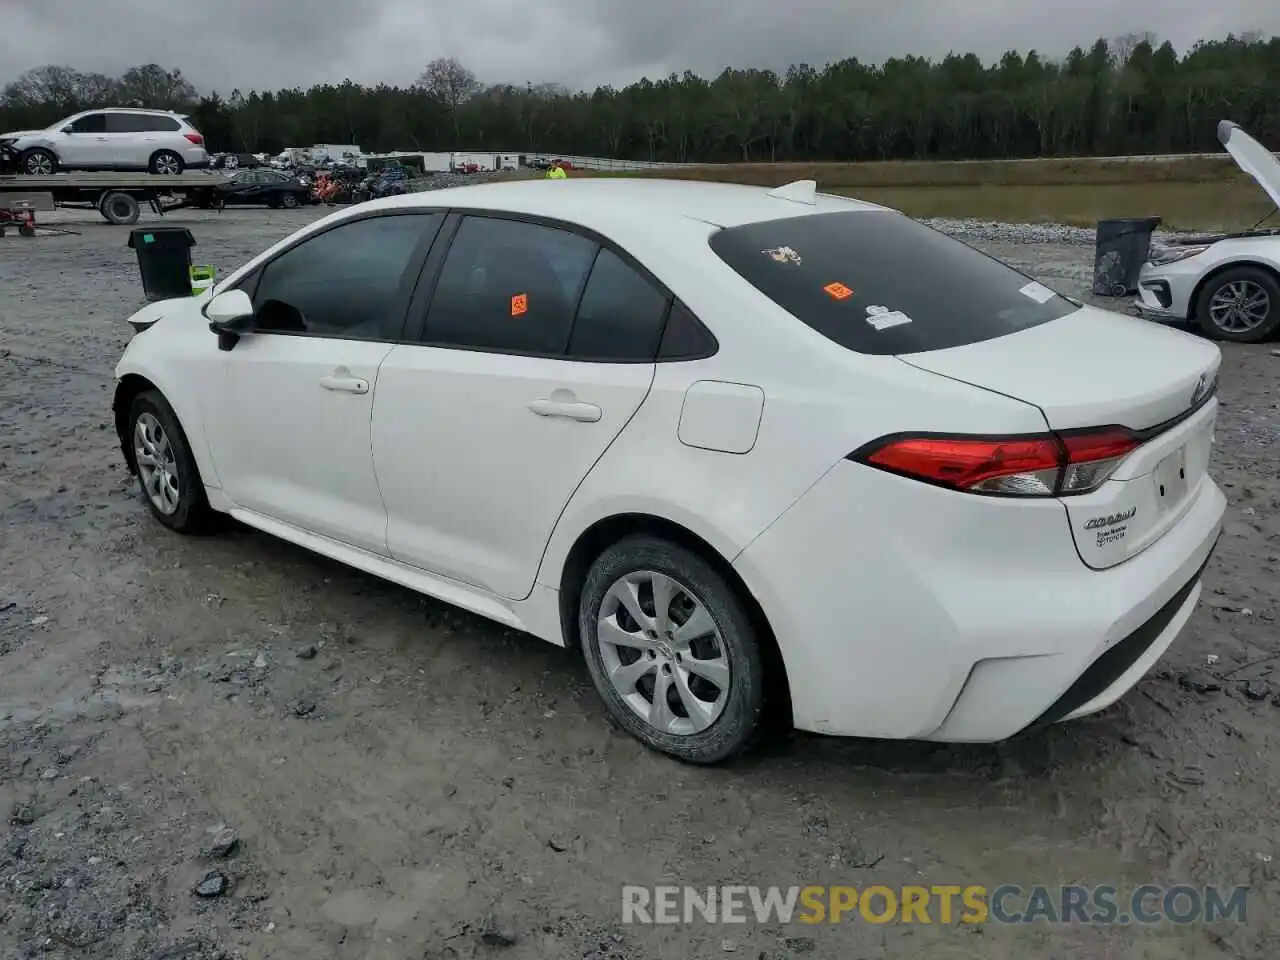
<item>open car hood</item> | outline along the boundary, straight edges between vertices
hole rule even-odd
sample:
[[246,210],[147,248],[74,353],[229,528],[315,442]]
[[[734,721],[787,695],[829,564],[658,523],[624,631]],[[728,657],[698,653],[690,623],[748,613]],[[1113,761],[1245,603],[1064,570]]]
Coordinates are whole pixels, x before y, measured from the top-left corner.
[[1244,172],[1254,178],[1275,204],[1280,208],[1280,162],[1275,155],[1247,134],[1233,122],[1224,120],[1219,123],[1217,131],[1219,140]]

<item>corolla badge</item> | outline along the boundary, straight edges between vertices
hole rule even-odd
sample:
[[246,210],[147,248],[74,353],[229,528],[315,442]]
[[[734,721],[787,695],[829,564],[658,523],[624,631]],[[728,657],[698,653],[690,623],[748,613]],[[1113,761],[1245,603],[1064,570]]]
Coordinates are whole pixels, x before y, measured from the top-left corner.
[[1133,518],[1138,510],[1135,506],[1125,511],[1091,518],[1085,525],[1085,529],[1090,531],[1114,526]]

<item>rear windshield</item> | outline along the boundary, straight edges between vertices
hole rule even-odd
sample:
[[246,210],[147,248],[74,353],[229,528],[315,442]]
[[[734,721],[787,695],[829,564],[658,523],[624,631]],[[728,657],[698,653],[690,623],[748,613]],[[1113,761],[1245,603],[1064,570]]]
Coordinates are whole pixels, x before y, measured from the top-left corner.
[[802,216],[722,229],[711,237],[711,248],[737,273],[794,316],[845,348],[864,354],[892,354],[926,352],[989,340],[1035,326],[1074,312],[1078,306],[1010,267],[904,215],[889,211],[859,211]]

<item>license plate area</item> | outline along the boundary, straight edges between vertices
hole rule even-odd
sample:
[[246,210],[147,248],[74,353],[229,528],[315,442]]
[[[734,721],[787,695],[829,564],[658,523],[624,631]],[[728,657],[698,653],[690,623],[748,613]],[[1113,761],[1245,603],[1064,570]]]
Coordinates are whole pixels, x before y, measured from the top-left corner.
[[1151,476],[1157,505],[1162,513],[1166,512],[1181,503],[1187,493],[1189,482],[1188,477],[1187,446],[1183,445],[1160,461]]

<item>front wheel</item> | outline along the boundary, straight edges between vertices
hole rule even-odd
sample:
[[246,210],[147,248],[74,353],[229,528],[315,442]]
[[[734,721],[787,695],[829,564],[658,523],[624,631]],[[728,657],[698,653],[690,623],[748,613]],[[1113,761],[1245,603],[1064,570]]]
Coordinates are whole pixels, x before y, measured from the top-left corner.
[[1256,343],[1264,341],[1280,329],[1280,283],[1271,272],[1257,267],[1243,266],[1226,270],[1211,279],[1201,292],[1196,305],[1196,318],[1200,327],[1210,335],[1223,340],[1246,343]]
[[646,745],[687,762],[707,765],[722,762],[748,748],[760,731],[766,683],[758,636],[749,616],[732,586],[702,557],[674,543],[651,537],[630,537],[608,548],[589,569],[579,605],[579,629],[585,656],[594,684],[615,722]]
[[31,176],[45,176],[54,174],[58,168],[58,161],[56,156],[51,152],[42,148],[35,148],[25,152],[21,155],[19,163],[20,167],[25,174]]
[[283,207],[287,209],[293,209],[299,207],[299,201],[297,195],[293,193],[285,193],[281,198],[280,202]]
[[128,437],[141,491],[155,517],[165,526],[180,533],[195,533],[207,529],[213,517],[199,472],[185,435],[171,406],[158,391],[150,390],[137,395],[131,406]]

